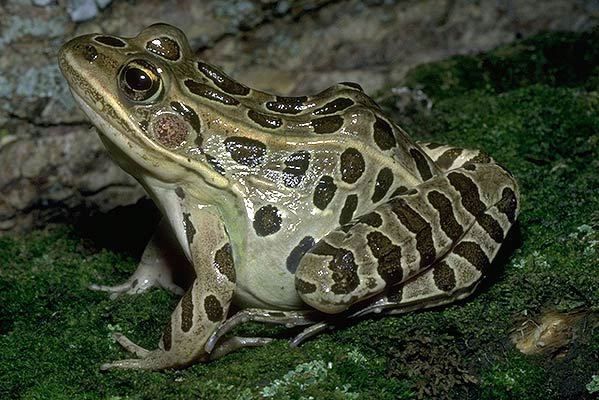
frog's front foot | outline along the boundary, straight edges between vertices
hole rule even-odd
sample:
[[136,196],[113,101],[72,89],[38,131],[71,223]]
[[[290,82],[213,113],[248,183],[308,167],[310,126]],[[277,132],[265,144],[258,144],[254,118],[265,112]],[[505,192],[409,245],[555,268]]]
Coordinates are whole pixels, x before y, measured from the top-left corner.
[[185,287],[192,281],[193,271],[189,263],[172,237],[173,236],[167,223],[162,221],[158,226],[153,236],[147,244],[137,268],[133,275],[126,281],[115,286],[94,284],[88,286],[92,290],[109,292],[111,300],[122,294],[139,294],[145,292],[153,287],[160,287],[168,290],[178,295],[183,295]]
[[178,295],[184,295],[184,290],[173,282],[171,276],[159,273],[142,270],[141,265],[139,269],[126,281],[120,284],[112,286],[108,285],[90,284],[89,290],[109,292],[111,300],[122,294],[127,294],[131,295],[143,293],[153,287],[162,287]]

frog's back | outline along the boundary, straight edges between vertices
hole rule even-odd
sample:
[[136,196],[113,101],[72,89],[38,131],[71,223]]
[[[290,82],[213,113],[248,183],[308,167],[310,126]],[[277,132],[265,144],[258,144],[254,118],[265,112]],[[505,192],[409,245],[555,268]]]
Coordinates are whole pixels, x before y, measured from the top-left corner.
[[228,224],[236,248],[238,285],[237,301],[244,305],[272,308],[299,308],[302,303],[295,289],[294,274],[302,255],[333,228],[346,224],[355,217],[365,214],[394,194],[401,193],[437,174],[437,167],[412,139],[385,116],[375,102],[353,83],[339,83],[314,96],[282,97],[247,88],[208,64],[197,61],[198,74],[193,78],[183,80],[184,91],[196,101],[205,119],[214,121],[204,136],[203,149],[224,176],[230,177],[234,188],[243,204],[246,224],[236,217],[229,218]]
[[[219,118],[224,118],[230,126],[243,127],[244,148],[253,153],[274,152],[283,156],[288,155],[300,145],[307,148],[324,149],[342,154],[346,149],[353,148],[367,161],[378,162],[385,161],[396,174],[406,176],[410,182],[425,181],[438,172],[434,163],[406,133],[387,118],[377,104],[356,83],[346,82],[337,84],[313,96],[286,97],[274,95],[247,87],[235,81],[218,69],[202,61],[197,61],[197,70],[183,81],[183,91],[198,102],[198,107]],[[233,142],[238,135],[235,129],[228,129],[220,133],[231,137]]]

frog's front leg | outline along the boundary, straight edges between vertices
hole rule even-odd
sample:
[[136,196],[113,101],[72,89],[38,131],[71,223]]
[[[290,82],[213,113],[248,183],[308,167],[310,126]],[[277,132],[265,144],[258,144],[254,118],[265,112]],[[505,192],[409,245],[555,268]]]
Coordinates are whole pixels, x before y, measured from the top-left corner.
[[203,350],[207,340],[226,318],[228,310],[235,288],[235,273],[233,257],[227,234],[217,213],[204,210],[199,218],[193,218],[195,226],[188,231],[194,233],[188,236],[192,261],[197,277],[179,302],[162,334],[158,349],[151,351],[146,350],[136,345],[124,336],[120,334],[114,337],[127,349],[141,358],[120,360],[102,365],[102,369],[120,368],[157,370],[183,367],[197,361],[207,361],[211,356]]
[[468,163],[430,179],[402,195],[390,198],[372,211],[328,234],[303,256],[296,274],[296,288],[305,302],[323,312],[340,313],[355,303],[382,293],[392,287],[398,287],[401,296],[392,301],[393,305],[419,308],[451,302],[471,293],[489,266],[517,215],[518,191],[513,177],[504,169],[487,158]]
[[94,284],[90,285],[91,290],[110,292],[110,298],[114,299],[121,294],[140,294],[154,287],[161,287],[182,296],[192,280],[193,271],[175,238],[175,235],[167,221],[163,218],[146,247],[136,270],[125,282],[114,286]]

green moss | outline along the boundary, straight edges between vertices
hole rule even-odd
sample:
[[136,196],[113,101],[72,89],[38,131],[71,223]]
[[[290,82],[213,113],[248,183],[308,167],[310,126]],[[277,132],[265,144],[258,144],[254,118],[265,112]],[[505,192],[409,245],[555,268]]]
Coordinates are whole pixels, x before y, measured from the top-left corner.
[[500,47],[490,52],[478,55],[453,57],[447,60],[419,66],[408,73],[405,83],[409,86],[422,88],[428,95],[437,99],[451,97],[475,89],[493,92],[503,92],[517,88],[539,83],[554,86],[576,86],[585,85],[590,88],[597,88],[599,57],[599,27],[592,31],[584,33],[554,32],[539,35]]
[[[520,222],[499,259],[475,296],[448,307],[394,317],[364,319],[324,334],[294,350],[286,342],[297,331],[257,324],[240,327],[238,334],[278,337],[266,347],[240,351],[208,364],[195,365],[183,371],[151,372],[118,371],[100,374],[99,364],[128,356],[110,337],[110,332],[121,330],[145,347],[155,347],[164,324],[178,299],[159,289],[137,297],[123,296],[112,302],[106,295],[86,289],[90,282],[117,283],[127,278],[135,266],[135,259],[125,254],[95,249],[76,229],[63,227],[0,240],[0,398],[148,398],[181,399],[326,398],[395,399],[436,398],[459,399],[586,399],[596,387],[596,366],[599,359],[599,277],[597,261],[599,250],[599,103],[595,73],[588,63],[595,62],[599,44],[594,33],[542,35],[477,57],[461,57],[419,68],[409,76],[411,85],[420,82],[435,103],[431,112],[408,116],[395,115],[407,122],[404,127],[419,139],[484,149],[515,174],[523,193]],[[588,312],[577,328],[574,342],[554,354],[533,357],[521,355],[508,340],[509,333],[524,321],[548,309]],[[497,75],[500,67],[509,71],[510,80]],[[583,50],[580,62],[567,55]],[[559,46],[566,54],[562,59],[554,54]],[[543,61],[540,67],[531,61],[532,54]]]

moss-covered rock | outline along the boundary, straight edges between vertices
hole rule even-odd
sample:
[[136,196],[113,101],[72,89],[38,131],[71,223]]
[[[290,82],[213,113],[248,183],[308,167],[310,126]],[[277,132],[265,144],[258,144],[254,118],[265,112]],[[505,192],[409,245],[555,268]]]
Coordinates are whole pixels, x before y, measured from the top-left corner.
[[[430,112],[397,116],[408,124],[404,127],[420,139],[484,149],[515,174],[522,191],[522,208],[519,225],[491,274],[475,296],[452,306],[395,317],[370,318],[322,335],[293,350],[286,343],[293,333],[283,328],[251,324],[239,328],[240,334],[278,337],[266,347],[239,351],[210,364],[198,364],[185,370],[159,373],[123,371],[100,373],[98,364],[126,356],[109,334],[121,330],[143,346],[154,347],[177,298],[159,289],[137,297],[121,297],[112,302],[106,295],[86,289],[90,282],[115,283],[125,279],[135,267],[135,259],[125,254],[98,249],[75,228],[61,227],[17,237],[0,238],[0,398],[161,398],[244,399],[259,398],[292,399],[304,398],[361,399],[463,398],[478,399],[590,399],[596,396],[599,350],[599,96],[597,92],[598,30],[585,34],[546,34],[477,56],[458,57],[417,68],[408,75],[408,85],[422,88],[435,104]],[[522,355],[510,340],[525,325],[549,310],[580,315],[564,334],[565,341],[544,352],[541,342],[537,355]]]

